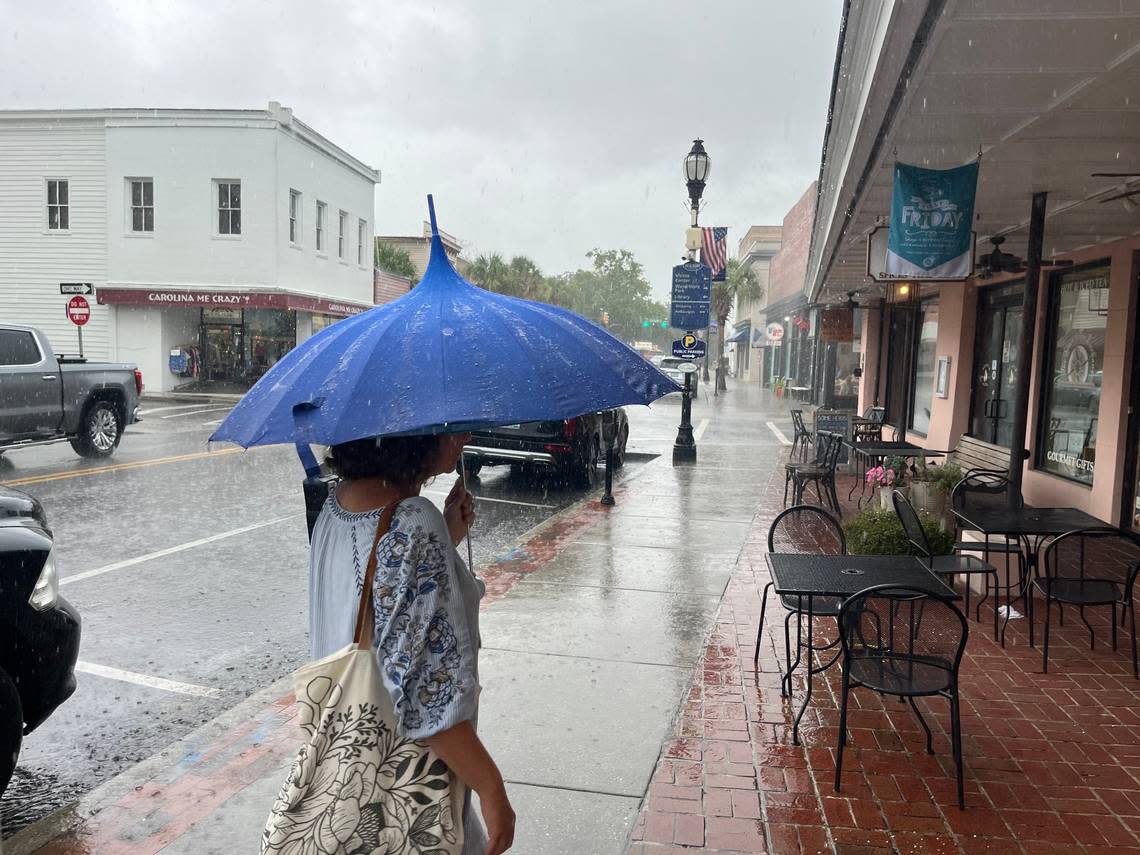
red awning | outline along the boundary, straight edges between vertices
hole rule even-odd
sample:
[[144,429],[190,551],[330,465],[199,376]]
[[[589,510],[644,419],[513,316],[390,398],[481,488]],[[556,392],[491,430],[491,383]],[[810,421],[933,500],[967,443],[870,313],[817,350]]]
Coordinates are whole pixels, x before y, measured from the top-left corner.
[[282,309],[289,309],[345,317],[361,313],[373,307],[364,304],[281,292],[233,292],[174,289],[143,289],[104,287],[97,290],[98,304],[115,305],[148,306],[154,307]]

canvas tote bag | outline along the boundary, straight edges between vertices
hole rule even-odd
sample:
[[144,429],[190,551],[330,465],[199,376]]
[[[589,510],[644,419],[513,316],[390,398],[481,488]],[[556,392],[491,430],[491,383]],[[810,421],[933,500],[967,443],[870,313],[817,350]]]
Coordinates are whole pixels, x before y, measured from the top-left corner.
[[366,570],[352,645],[300,669],[295,676],[296,699],[306,739],[273,806],[263,831],[261,855],[373,855],[462,855],[464,786],[425,743],[402,738],[396,733],[394,708],[380,677],[371,643],[373,620],[371,589],[376,570],[378,543],[389,528],[397,501],[381,513]]

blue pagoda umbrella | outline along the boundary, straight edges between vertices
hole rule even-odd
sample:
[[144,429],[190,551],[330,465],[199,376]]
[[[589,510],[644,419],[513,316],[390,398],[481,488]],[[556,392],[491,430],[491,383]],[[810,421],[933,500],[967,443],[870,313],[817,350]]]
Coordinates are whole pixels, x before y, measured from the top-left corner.
[[647,404],[681,388],[618,338],[601,327],[566,309],[489,292],[464,280],[448,261],[438,231],[431,195],[428,199],[432,233],[430,262],[421,283],[400,299],[338,322],[302,343],[273,366],[247,393],[211,436],[211,441],[229,441],[245,447],[274,444],[330,445],[381,435],[461,432],[528,421],[557,420],[629,404]]

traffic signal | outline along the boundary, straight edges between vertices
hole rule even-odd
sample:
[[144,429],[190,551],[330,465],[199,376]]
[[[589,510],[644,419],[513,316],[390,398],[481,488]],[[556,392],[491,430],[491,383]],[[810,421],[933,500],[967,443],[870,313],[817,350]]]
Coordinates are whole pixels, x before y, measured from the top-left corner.
[[661,321],[659,326],[663,329],[667,329],[668,325],[666,321]]
[[649,328],[650,326],[650,322],[646,320],[647,321],[643,321],[643,328]]
[[603,325],[608,326],[610,322],[610,317],[608,313],[604,311],[602,314],[602,321]]

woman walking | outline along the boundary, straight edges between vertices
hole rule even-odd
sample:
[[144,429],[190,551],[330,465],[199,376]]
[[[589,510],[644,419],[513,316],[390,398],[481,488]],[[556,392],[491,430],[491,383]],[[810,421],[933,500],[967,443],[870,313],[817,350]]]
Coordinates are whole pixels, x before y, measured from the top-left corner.
[[[332,446],[328,464],[343,479],[328,500],[314,528],[311,547],[310,600],[311,654],[316,661],[353,642],[353,628],[372,545],[376,543],[372,640],[383,685],[392,703],[398,736],[425,742],[463,783],[463,855],[497,855],[512,847],[515,819],[500,772],[476,733],[478,703],[479,601],[485,589],[455,551],[475,519],[474,500],[458,478],[446,500],[443,514],[419,492],[430,478],[453,471],[468,434],[363,439]],[[374,540],[384,510],[394,505],[388,532]],[[485,830],[470,803],[470,790],[477,792]]]

